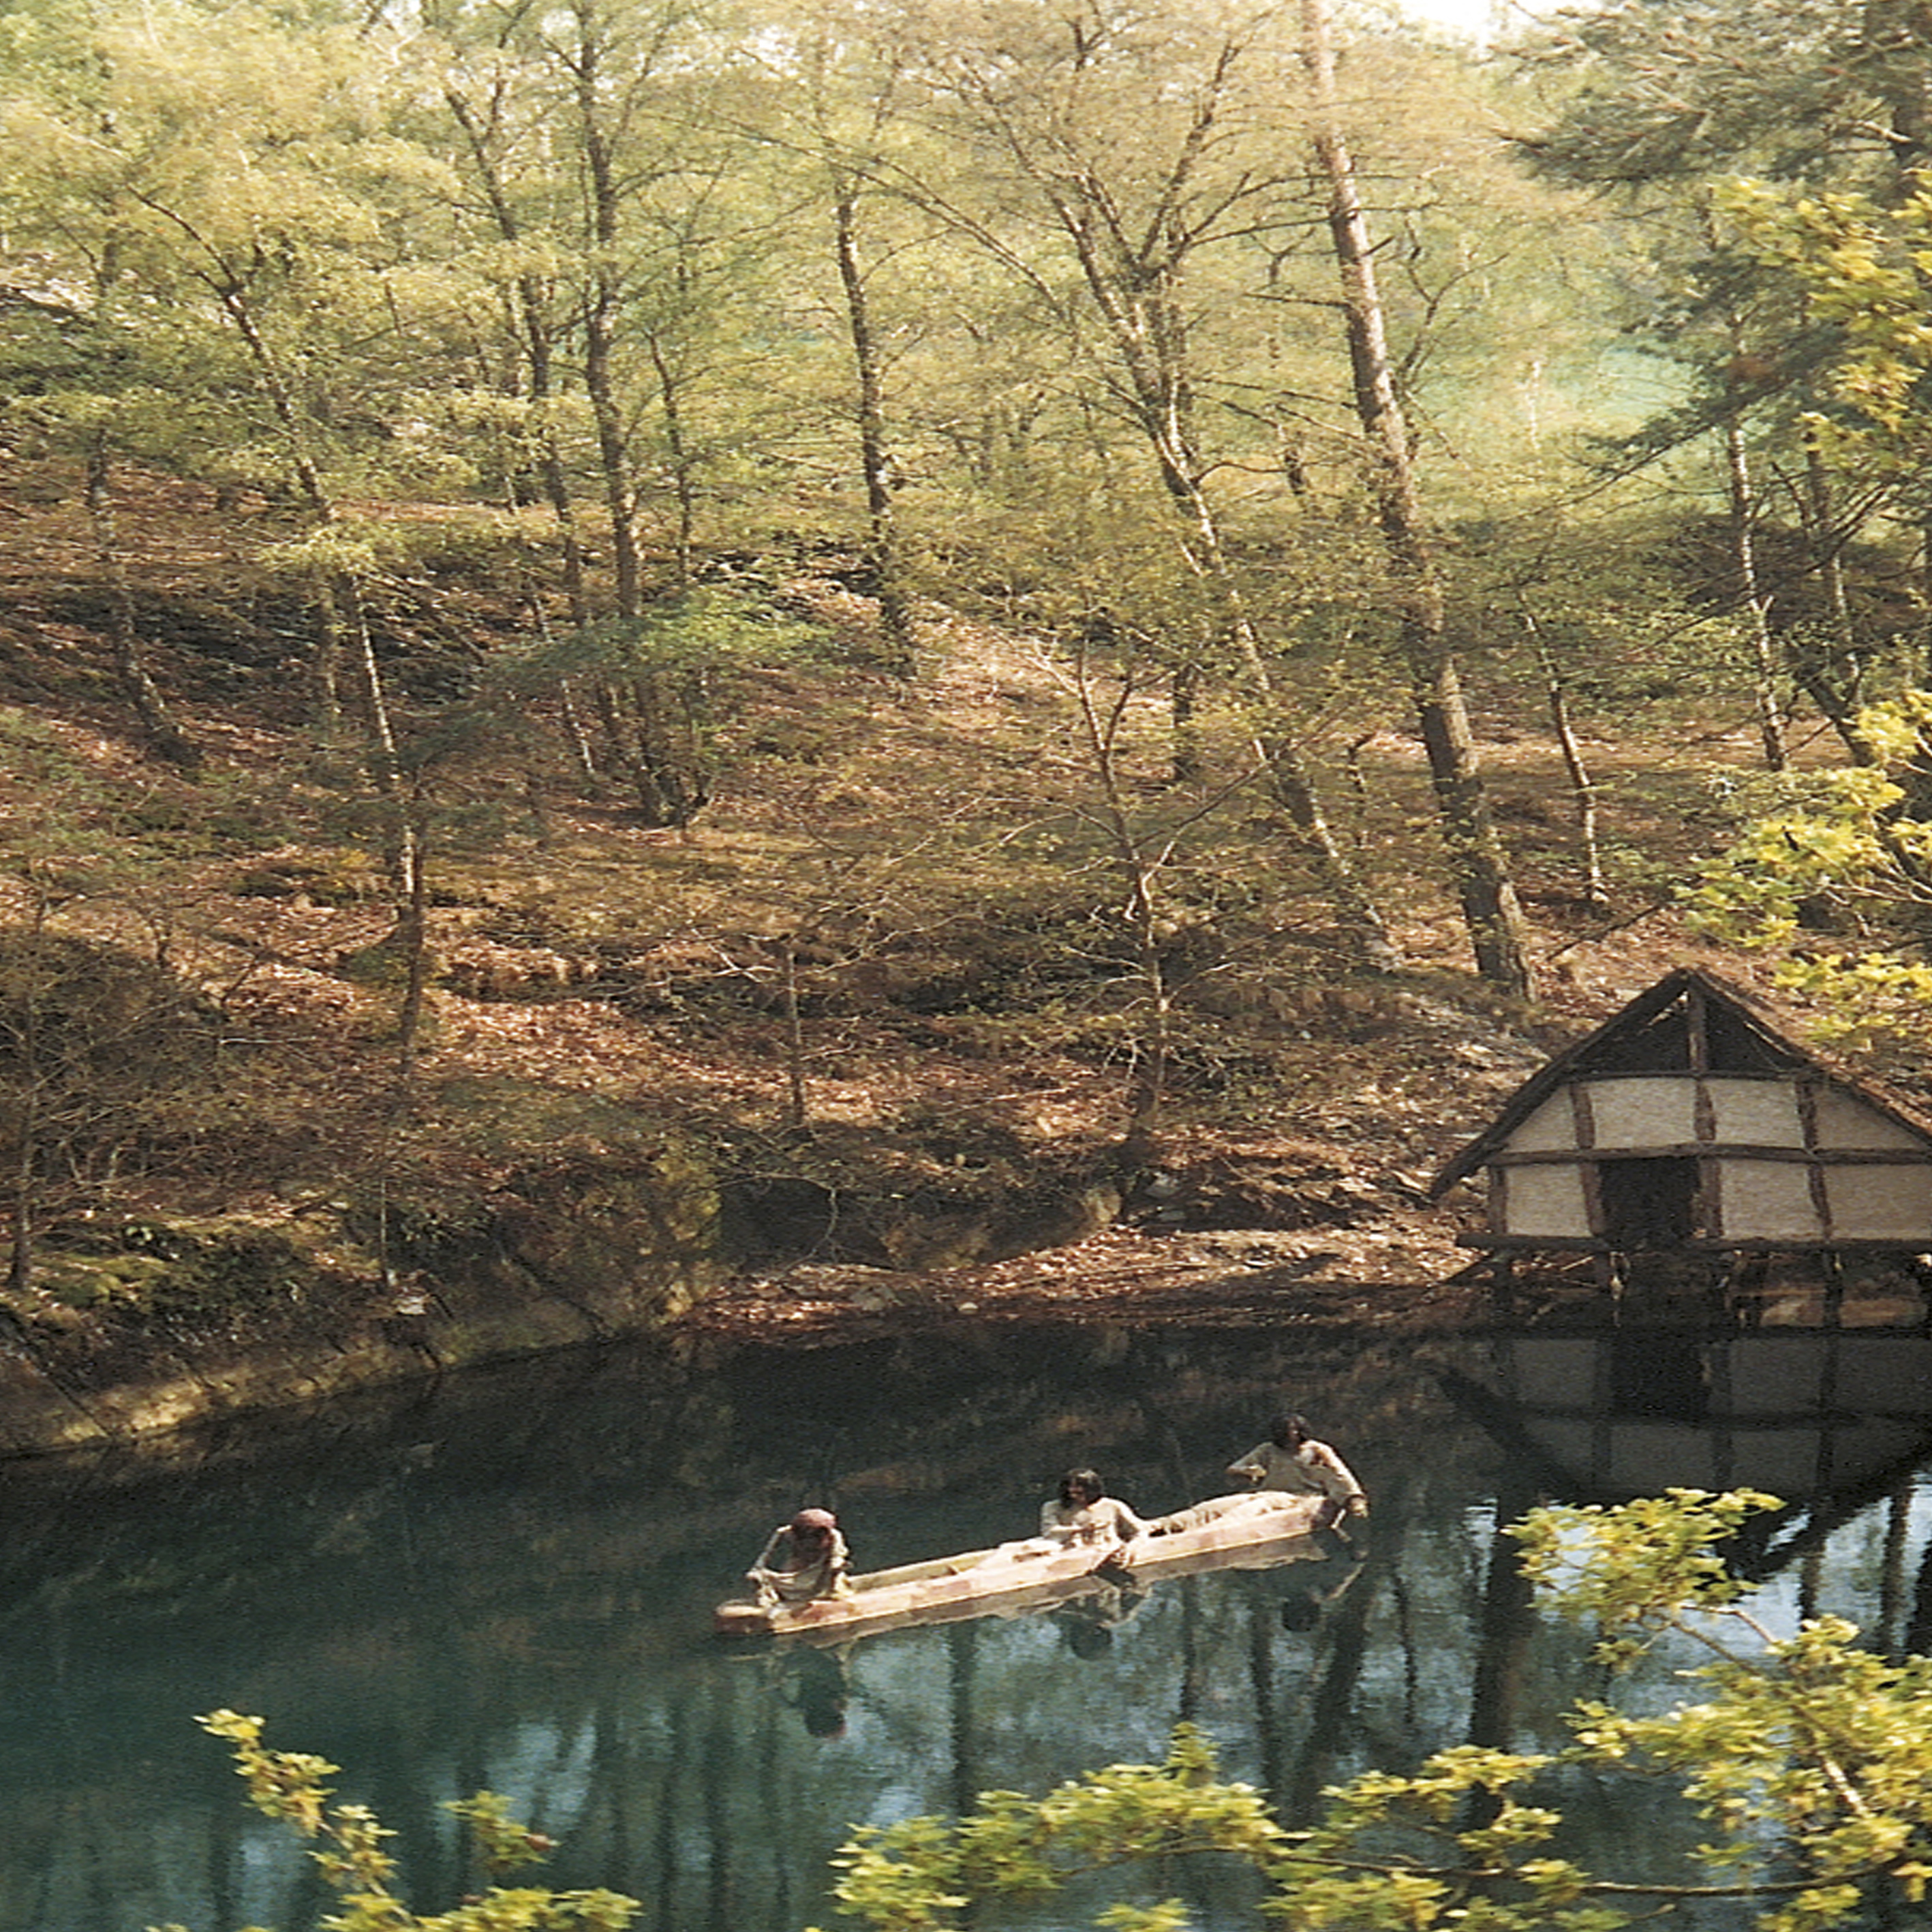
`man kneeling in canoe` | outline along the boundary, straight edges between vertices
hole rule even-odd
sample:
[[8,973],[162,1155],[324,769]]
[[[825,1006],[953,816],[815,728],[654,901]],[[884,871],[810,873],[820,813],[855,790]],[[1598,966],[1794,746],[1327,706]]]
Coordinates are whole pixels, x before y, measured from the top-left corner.
[[832,1511],[806,1508],[774,1531],[747,1576],[760,1609],[769,1611],[782,1604],[798,1604],[823,1598],[845,1596],[852,1594],[846,1576],[850,1559],[847,1546]]

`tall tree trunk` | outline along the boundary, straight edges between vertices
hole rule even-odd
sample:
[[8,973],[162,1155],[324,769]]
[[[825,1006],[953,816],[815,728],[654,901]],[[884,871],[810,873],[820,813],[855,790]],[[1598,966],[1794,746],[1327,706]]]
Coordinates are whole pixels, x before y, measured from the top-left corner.
[[1867,767],[1880,763],[1879,754],[1858,725],[1858,714],[1864,705],[1864,678],[1859,641],[1842,564],[1844,533],[1838,528],[1831,476],[1816,434],[1808,430],[1804,436],[1804,475],[1797,499],[1806,541],[1808,566],[1824,594],[1828,614],[1829,644],[1815,648],[1804,644],[1786,652],[1791,674],[1837,733],[1852,763]]
[[343,736],[342,668],[344,656],[342,620],[333,582],[324,577],[315,585],[314,610],[316,640],[310,670],[313,728],[325,745],[335,746]]
[[[590,621],[581,541],[578,529],[574,500],[549,413],[554,400],[555,343],[544,280],[535,274],[524,274],[514,281],[514,312],[526,364],[526,394],[536,416],[536,462],[544,493],[557,523],[566,603],[572,626],[580,628]],[[507,244],[521,246],[524,233],[487,137],[485,128],[466,98],[452,87],[444,96],[465,139],[500,237]]]
[[693,574],[697,505],[695,484],[696,466],[686,438],[680,386],[661,338],[653,332],[647,340],[650,357],[658,385],[659,402],[663,414],[676,517],[674,554],[676,582],[681,586],[689,584]]
[[1396,604],[1411,689],[1434,787],[1444,846],[1480,974],[1518,998],[1534,994],[1528,931],[1482,779],[1455,654],[1448,639],[1440,577],[1429,545],[1417,487],[1408,426],[1395,387],[1374,265],[1372,241],[1341,119],[1327,0],[1300,0],[1303,62],[1310,84],[1315,154],[1328,188],[1328,226],[1340,274],[1357,414],[1370,450],[1374,503]]
[[[594,429],[613,562],[616,615],[628,625],[638,624],[646,604],[644,562],[637,532],[638,499],[617,364],[616,327],[623,302],[620,259],[623,190],[612,130],[606,124],[604,100],[614,77],[606,72],[607,44],[597,0],[572,0],[578,34],[567,61],[575,92],[578,140],[587,200],[589,272],[581,320],[584,386]],[[668,718],[679,700],[658,670],[647,667],[626,680],[638,728],[630,742],[629,775],[644,814],[655,824],[682,826],[688,822],[708,798],[703,772],[665,752],[676,733]],[[599,700],[607,721],[617,709],[606,692]]]
[[[319,591],[316,684],[324,706],[321,725],[332,735],[339,717],[338,671],[345,622],[354,631],[372,775],[385,797],[394,797],[397,754],[380,668],[374,653],[357,584],[346,573],[338,573]],[[286,441],[292,472],[305,506],[318,527],[328,528],[338,522],[337,511],[311,450],[301,411],[280,360],[261,330],[242,276],[226,268],[216,284],[222,303],[247,346]],[[402,889],[413,833],[405,820],[392,838],[392,874]]]
[[1332,829],[1323,800],[1297,745],[1274,720],[1280,701],[1260,642],[1237,581],[1225,558],[1211,506],[1198,482],[1166,465],[1172,498],[1187,517],[1192,530],[1184,545],[1190,562],[1221,608],[1226,637],[1234,646],[1264,712],[1264,725],[1250,738],[1275,800],[1282,807],[1317,868],[1342,928],[1360,964],[1374,972],[1396,972],[1402,965],[1400,951],[1347,850]]
[[1153,1158],[1166,1106],[1172,1039],[1172,994],[1162,945],[1158,899],[1161,872],[1172,855],[1173,836],[1144,836],[1135,824],[1118,754],[1120,729],[1132,690],[1124,680],[1117,702],[1103,710],[1097,699],[1084,651],[1073,685],[1084,734],[1102,801],[1100,820],[1125,890],[1125,916],[1131,938],[1141,996],[1149,1017],[1129,1076],[1125,1158],[1140,1164]]
[[1262,722],[1250,740],[1274,797],[1286,812],[1334,908],[1345,941],[1359,966],[1372,971],[1395,970],[1402,961],[1389,929],[1343,844],[1336,836],[1298,745],[1280,724],[1281,702],[1236,575],[1228,560],[1190,424],[1194,386],[1182,275],[1196,238],[1172,215],[1192,192],[1196,166],[1213,143],[1221,92],[1240,56],[1237,41],[1223,43],[1211,82],[1204,88],[1161,188],[1162,215],[1131,234],[1097,169],[1070,167],[1056,140],[1042,155],[997,106],[990,113],[991,126],[1030,180],[1075,251],[1089,296],[1105,323],[1136,420],[1147,440],[1162,487],[1180,521],[1181,554],[1202,586],[1220,644],[1232,651],[1244,670]]
[[1784,718],[1776,686],[1778,652],[1770,624],[1771,596],[1764,588],[1757,563],[1755,532],[1758,508],[1743,430],[1741,404],[1727,412],[1723,429],[1727,488],[1728,528],[1738,600],[1748,625],[1755,707],[1766,767],[1774,772],[1784,770],[1787,763]]
[[[514,316],[526,364],[526,393],[533,414],[533,460],[542,490],[556,524],[564,596],[570,625],[580,631],[592,621],[584,557],[574,496],[551,417],[555,398],[556,344],[546,283],[536,274],[523,274],[513,283]],[[454,88],[446,88],[445,100],[462,132],[499,235],[505,242],[520,248],[524,233],[488,137],[486,124],[464,95]],[[580,711],[575,682],[566,679],[560,688],[565,735],[584,784],[595,786],[600,777],[596,758]],[[532,585],[531,604],[540,634],[548,636],[548,624],[539,591]]]
[[[560,714],[565,737],[580,778],[586,787],[596,787],[601,776],[595,749],[583,712],[576,680],[566,678],[561,680],[559,688]],[[548,644],[553,635],[542,591],[534,580],[527,580],[526,591],[532,622],[538,635]]]
[[874,586],[892,669],[908,676],[915,668],[916,640],[910,602],[907,596],[896,526],[893,466],[886,439],[883,363],[872,319],[868,286],[859,250],[859,181],[856,172],[842,170],[837,174],[834,196],[836,248],[856,376],[860,458],[867,504],[866,566]]
[[1371,971],[1399,970],[1400,952],[1346,850],[1334,834],[1314,781],[1292,736],[1278,726],[1279,696],[1238,578],[1226,555],[1218,521],[1189,430],[1189,400],[1193,386],[1186,358],[1186,334],[1172,271],[1137,263],[1138,273],[1109,272],[1095,229],[1062,190],[1049,190],[1063,226],[1074,244],[1090,293],[1107,322],[1132,392],[1136,416],[1153,454],[1164,490],[1181,521],[1181,552],[1208,595],[1222,641],[1232,647],[1260,704],[1264,724],[1250,738],[1271,789],[1312,860],[1357,961]]
[[158,754],[186,771],[196,771],[202,763],[202,754],[176,722],[143,662],[136,625],[133,594],[118,542],[110,483],[110,460],[106,431],[98,429],[88,446],[85,494],[97,554],[110,596],[110,620],[117,674],[124,694],[136,713],[148,743]]
[[1585,904],[1591,910],[1601,914],[1609,908],[1598,827],[1598,794],[1570,716],[1567,688],[1560,666],[1526,600],[1519,604],[1522,625],[1530,638],[1544,679],[1546,700],[1552,728],[1570,783],[1583,862]]
[[634,620],[640,615],[643,604],[643,571],[635,526],[636,501],[629,475],[626,443],[614,373],[613,337],[616,293],[600,271],[598,286],[585,319],[585,382],[595,428],[614,572],[616,602],[619,616]]
[[615,329],[622,295],[615,260],[620,235],[620,201],[615,159],[600,110],[604,48],[592,6],[579,2],[579,34],[572,68],[577,91],[579,142],[588,193],[592,266],[582,322],[584,386],[594,425],[613,558],[619,616],[634,621],[643,610],[643,574],[636,531],[636,504],[615,365]]
[[424,826],[428,803],[420,778],[411,789],[407,806],[411,834],[406,856],[407,874],[398,926],[404,961],[404,992],[398,1020],[397,1083],[399,1096],[410,1086],[414,1073],[427,996],[429,958],[428,940],[428,866]]
[[1169,680],[1169,714],[1171,731],[1170,776],[1176,785],[1192,783],[1201,774],[1203,766],[1198,715],[1204,673],[1198,660],[1187,657],[1174,666]]
[[335,588],[336,608],[346,611],[355,641],[355,659],[364,710],[365,758],[374,788],[388,810],[383,833],[385,866],[399,898],[398,931],[407,928],[406,903],[421,867],[416,824],[404,795],[398,742],[366,608],[354,580],[344,578]]

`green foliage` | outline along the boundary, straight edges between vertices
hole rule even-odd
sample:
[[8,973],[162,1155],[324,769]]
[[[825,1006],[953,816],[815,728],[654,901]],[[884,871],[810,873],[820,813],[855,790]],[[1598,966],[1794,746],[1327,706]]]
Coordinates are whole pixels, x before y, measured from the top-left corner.
[[1790,274],[1805,291],[1814,317],[1832,326],[1839,340],[1828,386],[1838,410],[1816,413],[1813,422],[1820,434],[1840,445],[1852,444],[1867,458],[1888,458],[1907,474],[1932,442],[1932,418],[1925,407],[1924,382],[1932,364],[1932,327],[1925,314],[1924,278],[1932,257],[1932,194],[1922,186],[1888,206],[1861,194],[1835,193],[1796,196],[1760,181],[1730,184],[1719,202],[1762,262]]
[[1753,1514],[1778,1507],[1776,1498],[1744,1490],[1714,1497],[1695,1490],[1672,1489],[1659,1498],[1641,1498],[1612,1509],[1598,1507],[1538,1510],[1509,1531],[1520,1545],[1523,1573],[1565,1619],[1593,1623],[1611,1634],[1600,1654],[1606,1661],[1627,1661],[1648,1636],[1676,1625],[1688,1609],[1720,1610],[1732,1605],[1748,1588],[1726,1568],[1718,1549]]
[[622,1932],[640,1910],[636,1900],[604,1890],[566,1891],[501,1887],[495,1881],[548,1855],[551,1843],[515,1822],[502,1798],[486,1792],[447,1807],[468,1825],[488,1886],[444,1913],[418,1916],[396,1894],[396,1863],[383,1847],[389,1833],[365,1806],[332,1804],[332,1790],[325,1781],[339,1768],[316,1755],[271,1750],[262,1743],[263,1720],[224,1708],[197,1720],[211,1734],[230,1742],[251,1803],[266,1817],[286,1823],[318,1847],[310,1854],[340,1900],[340,1909],[322,1922],[328,1932]]
[[1728,848],[1682,896],[1694,922],[1700,929],[1729,944],[1761,950],[1789,943],[1825,898],[1876,896],[1894,869],[1892,842],[1900,831],[1892,816],[1904,794],[1900,787],[1879,769],[1862,766],[1782,778],[1754,795],[1764,802],[1748,818]]
[[977,1810],[955,1825],[923,1816],[884,1828],[862,1828],[834,1862],[844,1874],[836,1888],[842,1909],[892,1932],[922,1932],[966,1922],[962,1916],[977,1899],[1051,1894],[1076,1874],[1142,1861],[1208,1852],[1234,1852],[1262,1864],[1286,1839],[1252,1787],[1216,1781],[1213,1750],[1192,1726],[1178,1726],[1167,1759],[1160,1766],[1117,1765],[1060,1786],[1041,1801],[1000,1790],[982,1793]]
[[498,662],[493,670],[490,690],[502,712],[515,715],[531,696],[562,698],[579,684],[595,691],[608,768],[632,782],[652,823],[684,825],[710,798],[720,725],[732,713],[752,673],[823,653],[825,635],[754,585],[694,586],[658,597],[634,617],[605,617]]
[[1932,963],[1924,957],[1924,917],[1932,889],[1932,821],[1920,814],[1927,746],[1932,743],[1932,692],[1914,689],[1857,715],[1858,735],[1878,762],[1816,773],[1788,774],[1755,788],[1743,800],[1740,826],[1729,846],[1679,896],[1694,928],[1723,943],[1755,950],[1792,949],[1774,974],[1780,986],[1815,1004],[1820,1035],[1838,1044],[1864,1048],[1887,1036],[1922,1044],[1932,1004]]
[[[1690,1675],[1707,1694],[1660,1716],[1628,1716],[1597,1700],[1574,1708],[1572,1746],[1552,1755],[1457,1747],[1406,1773],[1372,1772],[1331,1791],[1313,1828],[1288,1833],[1249,1786],[1220,1780],[1207,1740],[1184,1724],[1160,1766],[1114,1766],[1036,1798],[993,1791],[958,1821],[923,1816],[856,1833],[838,1858],[840,1908],[884,1932],[928,1932],[968,1924],[988,1901],[1050,1899],[1076,1874],[1206,1852],[1245,1860],[1270,1882],[1262,1912],[1298,1932],[1604,1932],[1716,1898],[1755,1902],[1760,1932],[1819,1932],[1858,1922],[1882,1900],[1919,1904],[1932,1868],[1932,1660],[1891,1664],[1858,1648],[1851,1627],[1826,1618],[1777,1639],[1742,1607],[1750,1589],[1725,1568],[1722,1546],[1775,1498],[1680,1490],[1619,1507],[1538,1509],[1512,1529],[1542,1601],[1562,1616],[1597,1628],[1601,1658],[1622,1666],[1667,1632],[1704,1648],[1712,1660]],[[1561,1852],[1562,1812],[1536,1794],[1549,1774],[1582,1767],[1595,1778],[1671,1773],[1713,1837],[1697,1853],[1707,1881],[1637,1885],[1597,1875]],[[1109,1907],[1095,1924],[1169,1932],[1186,1922],[1178,1905]]]
[[812,654],[823,643],[824,634],[752,590],[700,587],[667,596],[652,602],[636,619],[607,618],[539,646],[503,664],[502,680],[512,690],[544,690],[565,680],[592,676],[632,677],[664,673],[691,676],[789,661]]

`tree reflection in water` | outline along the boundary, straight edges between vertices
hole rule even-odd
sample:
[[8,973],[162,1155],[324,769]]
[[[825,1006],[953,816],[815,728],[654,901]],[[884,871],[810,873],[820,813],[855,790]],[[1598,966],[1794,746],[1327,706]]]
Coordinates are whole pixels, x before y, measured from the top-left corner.
[[[119,1932],[174,1921],[213,1932],[256,1922],[302,1932],[322,1907],[298,1847],[244,1811],[225,1757],[190,1719],[223,1704],[266,1715],[272,1744],[326,1754],[392,1829],[421,1906],[446,1904],[462,1882],[459,1848],[440,1802],[487,1786],[561,1844],[544,1880],[629,1892],[658,1932],[787,1932],[824,1916],[826,1862],[851,1824],[960,1808],[988,1786],[1036,1790],[1108,1761],[1156,1760],[1182,1718],[1216,1740],[1226,1774],[1262,1784],[1290,1822],[1306,1818],[1324,1784],[1450,1742],[1554,1744],[1564,1708],[1590,1683],[1582,1637],[1537,1618],[1496,1528],[1532,1502],[1588,1480],[1550,1454],[1550,1444],[1640,1443],[1660,1482],[1668,1427],[1702,1427],[1710,1417],[1628,1417],[1630,1368],[1560,1386],[1498,1340],[1322,1357],[1274,1334],[958,1328],[907,1343],[688,1362],[646,1351],[598,1352],[182,1444],[164,1468],[105,1462],[14,1466],[5,1496],[0,1778],[13,1827],[0,1849],[0,1926],[50,1932]],[[1221,1468],[1286,1402],[1344,1451],[1375,1498],[1365,1540],[1314,1563],[1186,1576],[1045,1615],[900,1631],[839,1649],[730,1645],[708,1623],[772,1522],[808,1500],[836,1507],[863,1569],[1023,1535],[1060,1469],[1090,1460],[1144,1514],[1171,1509],[1221,1488]],[[1773,1617],[1834,1610],[1898,1643],[1923,1642],[1931,1523],[1915,1474],[1925,1434],[1903,1357],[1824,1378],[1787,1352],[1765,1426],[1790,1470],[1830,1471],[1798,1437],[1888,1446],[1889,1463],[1799,1504],[1756,1552]],[[1692,1830],[1585,1794],[1576,1812],[1582,1851],[1660,1868]],[[1250,1876],[1210,1867],[1159,1878],[1209,1928],[1253,1924]],[[1889,1405],[1879,1423],[1850,1430],[1861,1385]],[[1737,1396],[1738,1361],[1726,1356],[1708,1385]],[[1642,1695],[1670,1694],[1668,1652]]]

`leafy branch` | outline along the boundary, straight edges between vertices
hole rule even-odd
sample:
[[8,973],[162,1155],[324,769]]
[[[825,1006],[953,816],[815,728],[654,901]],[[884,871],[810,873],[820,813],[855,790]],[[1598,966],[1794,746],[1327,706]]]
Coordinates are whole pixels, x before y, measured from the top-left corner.
[[467,1825],[488,1886],[446,1912],[418,1916],[397,1896],[397,1864],[384,1847],[392,1834],[362,1805],[331,1804],[333,1792],[326,1782],[339,1768],[317,1755],[272,1750],[262,1743],[263,1720],[224,1708],[197,1720],[212,1735],[229,1740],[252,1804],[266,1816],[290,1824],[303,1838],[319,1841],[312,1857],[340,1901],[341,1910],[322,1922],[327,1932],[624,1932],[640,1910],[637,1900],[604,1890],[566,1891],[501,1886],[496,1881],[545,1857],[554,1846],[512,1818],[504,1800],[488,1792],[446,1807]]
[[[1627,1717],[1600,1702],[1580,1702],[1570,1714],[1574,1743],[1561,1752],[1520,1754],[1462,1746],[1436,1754],[1410,1774],[1371,1772],[1329,1792],[1325,1814],[1312,1830],[1287,1832],[1252,1787],[1218,1780],[1212,1746],[1190,1726],[1179,1726],[1162,1765],[1113,1766],[1035,1798],[996,1791],[956,1822],[928,1816],[857,1832],[838,1858],[839,1908],[884,1932],[932,1932],[965,1924],[983,1900],[1048,1897],[1080,1874],[1204,1853],[1244,1858],[1270,1883],[1263,1912],[1295,1932],[1599,1932],[1715,1900],[1756,1903],[1761,1932],[1820,1932],[1852,1922],[1883,1900],[1920,1903],[1932,1865],[1932,1663],[1889,1664],[1858,1648],[1852,1627],[1827,1618],[1781,1640],[1742,1605],[1752,1586],[1731,1574],[1721,1552],[1750,1516],[1779,1505],[1761,1492],[1676,1490],[1618,1508],[1539,1509],[1510,1530],[1544,1603],[1562,1618],[1598,1628],[1599,1660],[1622,1670],[1670,1633],[1693,1640],[1712,1659],[1693,1675],[1709,1696],[1658,1717]],[[1637,1883],[1595,1874],[1556,1850],[1564,1816],[1536,1794],[1551,1773],[1582,1767],[1598,1774],[1676,1773],[1684,1798],[1720,1833],[1696,1852],[1709,1879]],[[1171,1899],[1151,1906],[1113,1906],[1096,1923],[1130,1932],[1174,1932],[1186,1916]]]

